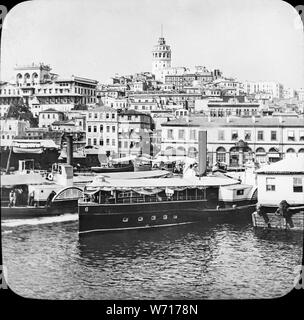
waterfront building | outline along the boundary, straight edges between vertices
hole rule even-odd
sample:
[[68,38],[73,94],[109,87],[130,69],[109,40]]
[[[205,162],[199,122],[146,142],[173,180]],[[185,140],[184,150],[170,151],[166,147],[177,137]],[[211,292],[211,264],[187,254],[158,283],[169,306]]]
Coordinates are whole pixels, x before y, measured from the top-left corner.
[[136,155],[149,154],[150,156],[151,150],[151,136],[153,125],[152,119],[150,115],[145,113],[139,112],[135,110],[124,110],[118,113],[119,126],[118,139],[119,137],[118,145],[119,153],[119,157],[122,157],[130,155]]
[[104,106],[98,106],[95,108],[91,109],[86,112],[86,146],[94,146],[99,148],[98,153],[105,154],[109,153],[113,156],[118,155],[118,114],[116,109]]
[[274,162],[280,160],[288,154],[298,154],[304,152],[304,118],[258,117],[245,118],[237,117],[214,118],[196,115],[195,117],[182,117],[162,124],[162,137],[161,148],[162,152],[177,154],[185,154],[191,156],[197,156],[198,148],[198,130],[207,130],[208,134],[207,140],[208,156],[209,164],[219,161],[226,163],[230,166],[235,167],[241,166],[247,161],[251,159],[259,163]]
[[302,153],[303,156],[297,155],[299,157],[287,158],[272,164],[264,166],[256,171],[257,176],[258,198],[259,203],[265,206],[278,206],[281,200],[285,200],[292,205],[304,205],[304,192],[303,186],[304,180],[304,153]]

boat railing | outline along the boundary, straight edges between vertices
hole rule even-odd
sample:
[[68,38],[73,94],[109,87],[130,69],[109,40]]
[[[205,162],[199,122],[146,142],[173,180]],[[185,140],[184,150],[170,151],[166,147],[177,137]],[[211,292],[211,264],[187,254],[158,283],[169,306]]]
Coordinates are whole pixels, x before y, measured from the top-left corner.
[[117,199],[116,203],[140,203],[155,202],[174,201],[182,201],[205,200],[205,197],[201,196],[191,196],[167,197],[156,196],[154,197],[147,197],[143,198],[140,197]]

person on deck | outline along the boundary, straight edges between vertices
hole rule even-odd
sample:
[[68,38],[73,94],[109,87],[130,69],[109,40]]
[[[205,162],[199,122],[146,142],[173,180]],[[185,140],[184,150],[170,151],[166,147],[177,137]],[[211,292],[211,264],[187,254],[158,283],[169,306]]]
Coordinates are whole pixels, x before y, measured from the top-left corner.
[[16,203],[16,193],[14,189],[13,188],[10,192],[9,197],[9,207],[15,207]]

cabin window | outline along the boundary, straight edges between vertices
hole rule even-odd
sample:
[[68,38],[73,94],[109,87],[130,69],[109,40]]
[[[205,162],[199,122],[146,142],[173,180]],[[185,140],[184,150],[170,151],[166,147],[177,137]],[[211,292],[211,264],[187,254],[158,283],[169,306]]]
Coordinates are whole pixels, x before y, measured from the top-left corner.
[[125,217],[121,220],[125,223],[128,222],[128,218],[126,217]]
[[140,222],[143,221],[143,217],[138,217],[138,221]]
[[163,220],[167,220],[168,216],[167,215],[163,215]]
[[236,191],[236,195],[244,195],[244,189],[241,189]]
[[177,219],[177,215],[173,215],[173,219]]
[[302,178],[294,177],[293,180],[293,192],[303,192],[303,185]]
[[266,178],[266,191],[275,191],[275,178]]
[[151,220],[154,220],[152,221],[156,220],[156,216],[152,215],[154,216],[151,216]]

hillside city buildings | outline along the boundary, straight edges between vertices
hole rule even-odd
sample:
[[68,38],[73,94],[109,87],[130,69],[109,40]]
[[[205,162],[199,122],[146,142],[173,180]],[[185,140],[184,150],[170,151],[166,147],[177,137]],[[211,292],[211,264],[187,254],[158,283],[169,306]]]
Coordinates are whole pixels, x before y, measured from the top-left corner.
[[[101,83],[93,79],[73,75],[65,79],[53,72],[51,67],[43,63],[16,66],[12,75],[13,81],[0,83],[1,147],[9,147],[14,139],[43,139],[50,138],[60,145],[62,136],[66,133],[73,134],[75,151],[86,148],[92,153],[116,157],[147,154],[151,155],[162,154],[197,156],[198,148],[198,130],[208,130],[208,158],[209,164],[219,161],[235,167],[243,166],[246,161],[251,159],[259,163],[274,162],[291,154],[304,154],[304,88],[286,88],[280,83],[272,81],[243,81],[226,76],[218,68],[210,69],[204,66],[174,66],[172,62],[173,51],[162,34],[152,49],[152,70],[129,75],[113,75],[110,83]],[[31,127],[27,120],[9,116],[10,106],[26,105],[38,123],[37,127]]]

